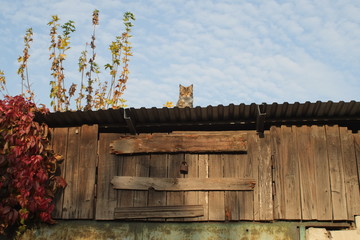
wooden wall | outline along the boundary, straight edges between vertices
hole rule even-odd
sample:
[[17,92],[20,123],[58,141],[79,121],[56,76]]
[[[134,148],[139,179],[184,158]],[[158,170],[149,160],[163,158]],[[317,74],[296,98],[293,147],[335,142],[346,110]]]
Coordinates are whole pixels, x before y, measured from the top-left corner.
[[[272,127],[270,131],[266,131],[264,138],[259,138],[254,131],[247,131],[248,153],[189,153],[117,155],[110,153],[110,144],[122,135],[114,133],[98,133],[97,126],[86,126],[75,128],[54,128],[53,149],[67,157],[62,167],[62,173],[69,185],[58,199],[54,217],[65,219],[84,219],[113,220],[115,208],[141,207],[149,206],[202,205],[204,209],[204,216],[193,218],[181,218],[151,219],[151,221],[233,221],[244,220],[267,221],[280,219],[293,220],[354,220],[353,215],[360,215],[359,173],[360,157],[360,134],[353,134],[337,126]],[[110,182],[114,176],[162,177],[167,178],[200,178],[235,177],[256,179],[256,185],[253,191],[181,191],[175,192],[127,190],[114,190]],[[187,175],[180,174],[179,167],[183,159],[189,164],[189,171]]]
[[280,128],[271,128],[270,132],[272,148],[274,158],[274,178],[276,194],[274,196],[274,219],[331,220],[354,220],[354,215],[360,215],[359,176],[358,172],[360,160],[359,138],[360,134],[352,134],[345,128],[340,128],[337,126],[330,126],[320,127],[316,126],[288,127],[284,126]]

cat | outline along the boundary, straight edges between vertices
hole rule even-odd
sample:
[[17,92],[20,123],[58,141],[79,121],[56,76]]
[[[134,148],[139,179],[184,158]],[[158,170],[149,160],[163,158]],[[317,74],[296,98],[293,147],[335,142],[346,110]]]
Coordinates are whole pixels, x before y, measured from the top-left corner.
[[193,84],[187,87],[185,87],[180,84],[179,87],[179,99],[176,105],[176,107],[183,108],[188,107],[192,108],[193,106]]

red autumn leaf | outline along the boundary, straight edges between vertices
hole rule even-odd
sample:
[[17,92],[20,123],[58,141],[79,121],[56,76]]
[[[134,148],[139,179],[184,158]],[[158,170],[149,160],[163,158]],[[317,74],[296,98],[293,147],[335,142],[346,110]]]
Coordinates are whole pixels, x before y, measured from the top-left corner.
[[56,176],[55,178],[56,184],[57,187],[64,188],[68,185],[67,184],[65,180],[65,179],[60,176]]
[[33,121],[35,111],[48,112],[46,109],[39,109],[32,103],[20,96],[6,97],[0,101],[0,185],[1,190],[0,209],[0,234],[6,230],[9,226],[19,224],[24,228],[27,219],[39,220],[44,222],[53,223],[51,216],[54,206],[52,202],[54,197],[53,191],[54,186],[59,187],[65,187],[66,183],[64,179],[55,175],[57,165],[60,161],[61,157],[57,155],[50,149],[47,137],[49,131],[47,126]]
[[13,150],[15,154],[16,157],[21,155],[23,151],[22,152],[22,147],[20,146],[14,146]]
[[40,218],[42,221],[50,224],[54,224],[55,222],[51,217],[51,215],[47,212],[41,212],[40,214]]
[[44,170],[43,169],[39,169],[39,170],[36,175],[42,182],[46,181],[48,178],[48,177]]

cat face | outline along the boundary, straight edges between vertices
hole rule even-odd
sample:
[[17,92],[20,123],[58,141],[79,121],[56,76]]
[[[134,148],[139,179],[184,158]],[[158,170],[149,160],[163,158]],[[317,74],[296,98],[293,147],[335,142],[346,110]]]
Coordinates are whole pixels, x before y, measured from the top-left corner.
[[180,91],[180,96],[183,97],[193,97],[193,84],[191,84],[191,85],[187,87],[183,86],[180,83],[179,87]]

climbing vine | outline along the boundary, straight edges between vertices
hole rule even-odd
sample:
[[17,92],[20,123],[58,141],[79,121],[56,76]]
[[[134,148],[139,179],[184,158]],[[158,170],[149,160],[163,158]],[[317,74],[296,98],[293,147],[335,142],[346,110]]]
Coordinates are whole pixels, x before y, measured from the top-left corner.
[[66,184],[65,180],[56,174],[59,162],[62,162],[62,157],[54,153],[49,147],[49,130],[47,126],[34,121],[35,113],[38,112],[45,114],[49,111],[44,107],[38,107],[33,103],[19,95],[14,97],[6,96],[4,100],[0,100],[0,234],[2,234],[8,229],[17,228],[19,233],[25,230],[28,222],[35,222],[55,223],[50,214],[54,211],[54,195],[59,188],[64,188]]

